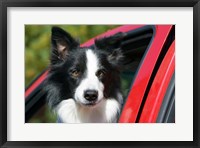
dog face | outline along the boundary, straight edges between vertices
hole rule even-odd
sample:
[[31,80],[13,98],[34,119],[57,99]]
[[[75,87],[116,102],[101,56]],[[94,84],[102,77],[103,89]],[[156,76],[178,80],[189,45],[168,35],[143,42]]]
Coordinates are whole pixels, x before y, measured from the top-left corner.
[[[93,50],[89,49],[86,49],[84,53],[84,59],[85,63],[81,68],[78,66],[76,66],[75,70],[77,79],[78,78],[80,77],[79,83],[75,89],[74,99],[82,104],[87,105],[94,105],[101,101],[105,96],[104,95],[104,88],[105,84],[103,80],[104,80],[107,75],[108,75],[106,69],[102,64]],[[79,64],[81,62],[80,60]],[[82,69],[83,70],[78,70],[81,69]]]
[[[104,99],[117,98],[117,92],[120,91],[120,67],[123,57],[120,49],[108,49],[112,47],[106,47],[105,44],[109,41],[105,39],[99,39],[95,41],[95,46],[91,47],[80,47],[78,42],[72,38],[70,34],[59,28],[55,27],[52,30],[52,35],[51,42],[52,40],[51,62],[50,69],[48,77],[48,83],[47,87],[48,92],[48,96],[47,96],[50,106],[53,107],[58,104],[63,100],[67,99],[72,98],[79,104],[85,106],[94,106],[100,102]],[[103,46],[98,46],[103,44],[101,43],[104,42]]]

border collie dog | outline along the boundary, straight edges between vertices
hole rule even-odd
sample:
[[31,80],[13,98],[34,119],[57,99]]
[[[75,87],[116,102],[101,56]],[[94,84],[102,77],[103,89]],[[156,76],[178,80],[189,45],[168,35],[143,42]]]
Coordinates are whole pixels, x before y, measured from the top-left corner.
[[110,45],[124,35],[119,33],[111,37],[107,37],[99,39],[96,39],[94,45],[91,47],[80,47],[79,43],[68,33],[61,29],[57,27],[53,27],[51,37],[52,50],[51,51],[50,68],[47,79],[45,85],[45,89],[47,93],[47,101],[50,107],[57,115],[60,122],[67,123],[110,123],[117,122],[120,112],[123,101],[122,94],[120,88],[120,70],[122,66],[122,62],[123,58],[122,53],[120,48],[116,48]]

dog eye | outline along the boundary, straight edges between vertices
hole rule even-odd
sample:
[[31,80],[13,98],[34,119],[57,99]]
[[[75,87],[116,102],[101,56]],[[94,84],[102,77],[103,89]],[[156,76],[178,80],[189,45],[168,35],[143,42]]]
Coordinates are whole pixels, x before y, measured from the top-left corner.
[[104,69],[100,69],[102,70],[98,70],[96,73],[96,76],[99,78],[103,78],[106,72]]
[[81,72],[79,70],[75,69],[74,68],[71,72],[72,77],[76,78],[80,76]]

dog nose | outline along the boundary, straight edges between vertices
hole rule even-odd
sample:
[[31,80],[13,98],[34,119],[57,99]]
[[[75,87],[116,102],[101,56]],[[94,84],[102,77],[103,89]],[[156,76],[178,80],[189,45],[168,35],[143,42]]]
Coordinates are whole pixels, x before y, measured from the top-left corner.
[[96,100],[98,96],[98,92],[95,90],[86,90],[84,93],[84,98],[89,101],[95,101]]

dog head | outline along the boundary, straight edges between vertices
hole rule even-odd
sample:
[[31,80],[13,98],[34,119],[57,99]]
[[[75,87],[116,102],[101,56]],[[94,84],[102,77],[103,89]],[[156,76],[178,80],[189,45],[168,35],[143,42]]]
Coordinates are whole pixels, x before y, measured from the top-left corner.
[[[120,48],[114,46],[113,41],[118,41],[118,39],[122,38],[123,34],[118,34],[112,37],[103,38],[95,40],[94,46],[90,47],[80,47],[79,43],[68,33],[61,29],[62,28],[54,27],[52,28],[51,43],[52,43],[50,71],[47,79],[48,83],[47,87],[48,93],[47,97],[50,105],[52,107],[56,105],[63,100],[67,99],[72,98],[78,103],[85,106],[94,106],[100,102],[104,99],[117,98],[117,92],[120,91],[120,68],[123,58]],[[116,42],[117,44],[120,42]]]

